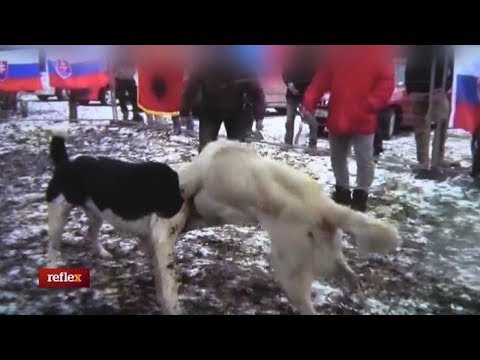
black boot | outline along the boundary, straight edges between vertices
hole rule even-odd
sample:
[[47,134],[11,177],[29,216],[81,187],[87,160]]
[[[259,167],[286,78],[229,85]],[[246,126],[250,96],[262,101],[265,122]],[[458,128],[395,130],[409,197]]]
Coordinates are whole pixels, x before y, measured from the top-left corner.
[[351,192],[349,189],[339,186],[335,186],[335,191],[332,196],[332,198],[336,203],[347,206],[350,206],[352,201],[351,196]]
[[367,206],[368,194],[365,190],[355,189],[353,192],[351,207],[354,210],[362,212],[366,212]]
[[135,112],[134,112],[133,116],[132,121],[139,122],[143,122],[143,117],[139,114],[141,113]]

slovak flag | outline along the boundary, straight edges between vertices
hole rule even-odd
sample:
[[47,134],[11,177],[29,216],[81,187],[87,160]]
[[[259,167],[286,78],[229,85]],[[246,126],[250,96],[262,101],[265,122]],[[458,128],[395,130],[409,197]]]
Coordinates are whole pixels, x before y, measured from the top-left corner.
[[106,58],[103,51],[91,46],[55,46],[47,49],[48,67],[50,86],[65,89],[83,89],[91,87],[102,87],[107,85],[109,81]]
[[9,92],[34,91],[42,89],[39,59],[39,51],[30,49],[19,49],[17,50],[0,51],[0,91]]
[[474,133],[480,130],[480,46],[457,46],[455,57],[455,63],[452,99],[452,115],[450,123],[450,127],[463,129],[471,133]]

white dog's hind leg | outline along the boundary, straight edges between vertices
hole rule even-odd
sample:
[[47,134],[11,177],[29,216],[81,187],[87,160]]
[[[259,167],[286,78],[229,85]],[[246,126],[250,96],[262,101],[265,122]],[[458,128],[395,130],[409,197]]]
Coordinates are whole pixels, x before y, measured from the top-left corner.
[[68,217],[72,207],[61,194],[48,204],[48,225],[49,243],[47,256],[49,267],[56,267],[59,259],[60,251],[60,244],[62,235],[64,228],[68,221]]
[[176,277],[174,262],[174,248],[179,234],[185,224],[189,212],[187,202],[185,202],[180,212],[170,219],[156,218],[152,220],[152,228],[151,241],[153,252],[153,261],[155,284],[157,299],[161,304],[164,312],[171,315],[178,314],[181,312],[178,300],[178,287]]
[[334,265],[335,267],[334,272],[348,282],[348,284],[352,290],[359,290],[359,280],[357,276],[353,270],[347,264],[343,254],[342,243],[342,232],[337,229],[332,236],[333,238],[333,250],[335,254],[336,259]]
[[274,276],[286,293],[293,307],[303,315],[313,315],[317,314],[313,307],[311,296],[311,289],[314,278],[310,260],[309,262],[306,258],[305,261],[295,262],[290,261],[291,254],[286,254],[281,251],[275,250],[272,249],[271,258],[271,264],[274,271]]
[[295,308],[303,315],[315,315],[316,311],[314,310],[311,298],[311,288],[313,280],[313,275],[311,270],[301,267],[303,268],[291,269],[286,269],[283,271],[275,272],[277,281],[279,282],[286,293],[294,308]]
[[86,213],[88,220],[88,229],[86,234],[85,239],[93,244],[95,252],[102,258],[112,258],[112,255],[104,248],[100,242],[99,237],[99,233],[102,223],[102,219],[97,215],[93,212],[87,210]]

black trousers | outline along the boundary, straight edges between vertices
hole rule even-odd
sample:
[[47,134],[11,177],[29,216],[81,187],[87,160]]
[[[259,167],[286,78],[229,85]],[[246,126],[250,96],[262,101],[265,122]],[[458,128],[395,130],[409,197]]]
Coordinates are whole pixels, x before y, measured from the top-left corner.
[[137,100],[137,86],[134,79],[116,79],[116,96],[119,101],[119,104],[122,112],[128,112],[128,108],[127,105],[129,101],[132,106],[132,111],[137,114],[139,111]]
[[223,122],[224,124],[228,139],[244,142],[249,128],[251,129],[251,114],[247,111],[241,111],[237,113],[225,114],[211,112],[199,114],[199,153],[210,142],[217,140],[219,131]]

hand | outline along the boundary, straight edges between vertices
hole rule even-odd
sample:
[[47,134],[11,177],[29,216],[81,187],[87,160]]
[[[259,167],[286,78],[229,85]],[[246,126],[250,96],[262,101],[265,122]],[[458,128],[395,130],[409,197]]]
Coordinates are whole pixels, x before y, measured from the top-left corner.
[[312,116],[312,114],[302,106],[299,107],[299,112],[303,120],[304,119],[310,119]]
[[289,83],[288,85],[288,89],[295,95],[298,95],[299,93],[299,92],[295,87],[293,83]]

